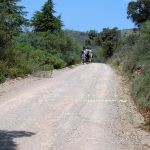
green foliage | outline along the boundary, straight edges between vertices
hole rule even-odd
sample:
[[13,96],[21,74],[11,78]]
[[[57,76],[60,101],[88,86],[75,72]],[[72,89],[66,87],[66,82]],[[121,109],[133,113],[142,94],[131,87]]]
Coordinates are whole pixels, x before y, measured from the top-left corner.
[[131,1],[128,5],[128,12],[127,10],[128,18],[129,18],[137,25],[141,25],[139,24],[146,22],[144,21],[150,20],[150,1],[148,0],[136,0],[138,1],[133,2],[135,1]]
[[4,82],[6,78],[10,78],[23,77],[28,74],[33,73],[39,70],[48,71],[53,69],[57,69],[62,68],[68,65],[72,65],[80,62],[80,46],[64,34],[63,32],[57,33],[42,32],[40,33],[23,33],[13,39],[14,46],[10,47],[9,51],[6,56],[5,60],[2,62],[0,62],[0,70],[2,71],[0,74],[0,82]]
[[126,37],[124,43],[126,44],[127,42],[129,46],[135,45],[138,39],[138,36],[135,34],[131,34]]
[[54,65],[48,64],[43,66],[42,65],[41,70],[45,71],[49,71],[54,69],[53,66]]
[[49,68],[50,70],[54,68],[56,69],[65,67],[66,65],[66,63],[60,58],[58,57],[60,56],[53,55],[46,51],[41,50],[33,47],[34,46],[28,45],[19,45],[18,49],[23,53],[21,54],[25,54],[26,56],[25,61],[26,59],[26,62],[30,64],[31,70],[33,72],[35,72],[37,70],[43,70],[48,71]]
[[33,28],[34,26],[34,31],[39,32],[44,32],[49,31],[53,32],[56,31],[60,31],[62,26],[63,26],[61,19],[61,16],[55,17],[54,14],[55,13],[53,1],[52,0],[48,0],[44,5],[45,6],[43,6],[41,11],[37,11],[34,15],[31,22],[32,22]]
[[98,35],[97,31],[93,30],[90,30],[88,33],[89,39],[94,40],[94,37],[95,39]]
[[85,46],[88,47],[92,45],[92,40],[88,39],[86,40],[85,41]]
[[103,55],[103,49],[102,48],[98,48],[94,50],[93,57],[93,62],[96,62],[103,63],[107,60],[106,59]]
[[1,0],[0,3],[0,36],[0,58],[3,58],[5,56],[6,52],[6,47],[10,46],[10,42],[13,36],[17,35],[21,30],[22,32],[22,26],[26,24],[27,23],[27,19],[24,18],[24,15],[27,13],[23,11],[24,7],[16,5],[19,0]]
[[119,44],[120,36],[120,30],[119,32],[117,28],[110,29],[108,28],[104,28],[102,32],[98,33],[94,30],[90,30],[88,33],[87,31],[88,35],[88,39],[86,39],[84,44],[85,46],[94,48],[94,54],[93,52],[94,58],[94,62],[104,62],[113,55],[117,48],[120,43]]
[[87,32],[88,36],[88,39],[85,40],[85,44],[83,44],[87,47],[95,47],[97,44],[96,40],[98,39],[98,35],[99,35],[95,30],[91,30]]
[[65,30],[64,33],[69,37],[75,41],[75,42],[80,44],[81,48],[82,48],[82,47],[85,43],[85,42],[88,38],[88,32],[83,32],[71,30]]
[[66,62],[58,57],[56,56],[54,56],[48,59],[51,61],[49,61],[53,66],[55,69],[65,68],[64,67],[66,66]]
[[6,63],[7,62],[0,61],[0,83],[5,81],[6,79],[7,76],[8,78],[8,69]]
[[22,53],[16,50],[14,50],[12,49],[7,55],[7,59],[4,61],[0,61],[0,71],[1,69],[0,76],[0,82],[4,82],[6,79],[7,78],[23,77],[24,76],[27,74],[31,73],[31,69],[32,67],[26,60]]
[[139,31],[135,34],[130,35],[124,39],[120,39],[122,40],[121,43],[113,56],[112,55],[111,61],[113,65],[120,69],[120,71],[130,79],[132,85],[131,88],[131,93],[134,99],[140,103],[140,105],[145,106],[149,106],[150,104],[150,97],[149,92],[150,86],[149,88],[150,82],[150,27],[150,21],[146,21],[141,27]]
[[[37,49],[40,49],[53,55],[57,56],[57,58],[59,58],[64,61],[66,65],[71,65],[79,62],[80,56],[80,43],[78,46],[78,43],[69,37],[64,34],[66,33],[60,32],[53,33],[47,32],[42,32],[38,33],[29,33],[23,34],[19,37],[17,39],[17,43],[21,43],[24,45],[30,44],[33,47]],[[65,66],[64,64],[63,66]]]
[[134,81],[133,82],[132,87],[131,91],[132,89],[132,95],[134,98],[134,99],[138,100],[139,104],[142,106],[150,106],[150,91],[149,93],[150,85],[150,68],[142,74],[139,78]]
[[107,59],[112,56],[118,45],[119,39],[119,30],[118,32],[117,28],[110,29],[108,28],[104,28],[103,30],[98,36],[96,40],[97,43],[101,46],[102,46],[103,50],[103,56]]
[[22,29],[23,29],[24,25],[28,25],[27,19],[23,18],[26,13],[27,12],[23,12],[24,7],[16,5],[20,0],[1,0],[0,5],[1,14],[0,15],[0,75],[0,82],[5,82],[6,78],[10,78],[23,77],[29,74],[39,71],[49,71],[49,70],[62,68],[68,65],[72,65],[78,63],[80,60],[80,44],[65,33],[66,32],[61,31],[62,23],[60,15],[59,17],[54,16],[55,11],[54,9],[54,5],[52,0],[47,0],[43,7],[41,11],[36,12],[31,21],[35,32],[29,32],[23,33]]
[[150,21],[145,22],[143,25],[142,24],[140,31],[141,29],[140,38],[140,39],[148,41],[149,39],[150,41]]

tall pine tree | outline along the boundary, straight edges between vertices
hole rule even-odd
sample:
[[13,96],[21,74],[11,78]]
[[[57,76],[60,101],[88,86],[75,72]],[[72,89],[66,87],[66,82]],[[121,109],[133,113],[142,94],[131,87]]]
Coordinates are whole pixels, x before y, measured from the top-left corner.
[[54,16],[55,11],[54,8],[54,4],[52,0],[48,0],[44,5],[45,6],[43,6],[41,11],[37,11],[34,15],[31,21],[34,28],[34,31],[37,32],[41,32],[52,31],[50,32],[56,31],[60,31],[62,26],[63,26],[61,19],[61,16],[55,17],[57,16]]
[[26,24],[27,23],[27,19],[24,18],[24,15],[27,13],[23,11],[24,7],[16,5],[21,0],[0,0],[0,59],[5,52],[4,49],[8,46],[13,36],[17,35],[21,30],[22,32],[22,26]]

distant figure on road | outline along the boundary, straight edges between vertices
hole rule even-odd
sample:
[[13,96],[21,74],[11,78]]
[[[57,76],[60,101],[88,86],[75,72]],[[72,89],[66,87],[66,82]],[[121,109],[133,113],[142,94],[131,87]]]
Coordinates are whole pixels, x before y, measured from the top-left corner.
[[93,56],[91,48],[87,48],[86,58],[86,62],[89,63],[93,62],[92,61]]
[[87,51],[85,47],[83,47],[81,54],[82,63],[85,64],[86,60]]
[[89,63],[93,62],[92,61],[93,55],[91,47],[89,50],[89,55],[90,55],[89,59]]
[[87,48],[83,47],[81,54],[82,63],[84,64],[87,63],[91,63],[92,61],[93,56],[91,48]]

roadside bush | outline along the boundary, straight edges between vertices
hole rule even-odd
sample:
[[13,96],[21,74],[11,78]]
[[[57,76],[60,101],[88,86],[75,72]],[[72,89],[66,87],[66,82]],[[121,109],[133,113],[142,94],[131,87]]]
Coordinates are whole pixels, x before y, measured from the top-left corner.
[[[26,33],[22,34],[15,40],[17,43],[21,43],[21,47],[28,45],[28,47],[31,47],[35,49],[39,49],[45,52],[47,52],[53,55],[58,56],[57,58],[58,60],[58,58],[62,60],[67,64],[60,65],[61,69],[63,66],[70,65],[71,65],[79,62],[80,58],[80,54],[81,48],[78,43],[74,41],[71,37],[66,36],[64,32],[59,32],[54,33],[46,32],[41,32],[37,33]],[[54,68],[58,68],[60,66],[58,65]]]
[[7,76],[8,78],[8,68],[5,62],[1,61],[0,62],[0,81],[1,83],[5,81],[6,79]]
[[10,78],[23,77],[24,75],[23,70],[19,68],[13,67],[14,68],[10,68],[9,71],[9,76]]
[[136,65],[136,64],[135,60],[126,60],[128,61],[124,61],[122,64],[122,71],[123,71],[125,75],[130,76],[131,76],[134,71],[134,69]]
[[131,85],[131,90],[130,90],[134,100],[138,102],[140,105],[145,107],[150,106],[150,96],[149,92],[150,86],[150,21],[148,21],[141,27],[137,34],[134,33],[134,35],[129,35],[126,39],[122,39],[120,46],[119,45],[118,49],[111,59],[112,60],[108,60],[115,66],[125,75],[130,79]]
[[142,106],[150,106],[150,91],[149,93],[150,85],[150,69],[148,70],[142,74],[139,78],[134,81],[133,82],[131,89],[131,93],[134,99],[138,101],[138,103]]
[[93,62],[96,62],[103,63],[107,60],[106,59],[103,53],[104,49],[103,49],[100,47],[95,47],[93,54]]
[[50,55],[47,55],[46,63],[49,64],[51,64],[52,65],[54,69],[58,69],[62,68],[66,66],[66,62],[65,62],[60,58],[56,55],[54,55],[48,54]]
[[47,65],[49,64],[43,66],[42,65],[41,70],[45,71],[49,71],[54,69],[53,65],[49,65],[51,64]]

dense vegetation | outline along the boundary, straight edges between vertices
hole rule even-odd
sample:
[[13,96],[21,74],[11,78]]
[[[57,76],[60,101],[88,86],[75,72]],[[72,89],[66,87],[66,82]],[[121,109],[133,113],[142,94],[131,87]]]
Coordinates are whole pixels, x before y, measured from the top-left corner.
[[104,28],[102,32],[98,33],[98,32],[94,30],[90,30],[88,33],[88,38],[85,42],[85,46],[88,47],[93,47],[91,48],[95,50],[93,52],[94,56],[94,62],[104,62],[112,56],[116,49],[119,43],[120,33],[117,28],[110,29],[108,28]]
[[139,26],[143,23],[148,20],[150,20],[150,1],[148,0],[139,0],[135,1],[131,1],[128,5],[128,12],[127,10],[128,18],[129,18],[137,25]]
[[145,23],[141,25],[139,31],[133,33],[125,36],[121,39],[120,44],[114,54],[109,60],[109,61],[114,66],[124,75],[129,79],[130,87],[131,94],[136,103],[139,107],[138,107],[144,117],[146,122],[150,124],[150,91],[149,93],[150,85],[150,21],[146,21]]
[[[118,47],[116,51],[110,61],[114,64],[113,65],[120,69],[123,74],[129,77],[129,78],[131,82],[131,93],[135,101],[137,101],[140,106],[150,107],[150,95],[149,91],[150,87],[150,1],[148,0],[138,0],[135,2],[130,2],[128,5],[128,18],[130,18],[139,28],[135,30],[134,30],[129,34],[120,38],[121,39]],[[150,121],[150,115],[149,117],[149,123]]]
[[79,44],[83,46],[84,45],[86,40],[88,40],[88,32],[84,32],[71,30],[65,30],[65,32],[64,30],[65,34],[71,38],[78,43],[81,43]]
[[[81,48],[80,43],[76,42],[61,29],[63,25],[61,20],[61,16],[55,16],[54,4],[53,4],[52,0],[48,0],[44,5],[40,11],[35,12],[35,13],[31,20],[28,20],[25,18],[26,12],[24,12],[24,7],[16,5],[19,0],[1,0],[0,3],[0,63],[0,82],[4,82],[8,78],[23,77],[28,74],[35,72],[39,70],[49,70],[61,68],[70,65],[75,64],[80,62],[80,50]],[[25,27],[34,29],[30,32],[25,32]]]
[[149,21],[145,23],[144,23],[138,32],[135,33],[122,38],[121,42],[113,56],[112,55],[111,61],[113,64],[115,66],[120,69],[121,72],[128,77],[129,77],[130,81],[132,81],[131,91],[133,98],[139,102],[142,106],[146,106],[150,105],[150,96],[149,92],[150,86],[150,23]]
[[56,11],[54,9],[54,5],[52,1],[53,0],[48,0],[42,8],[42,10],[41,11],[37,11],[34,15],[31,21],[34,28],[34,31],[38,32],[55,31],[60,31],[62,26],[63,26],[61,19],[61,16],[56,17],[54,14]]

